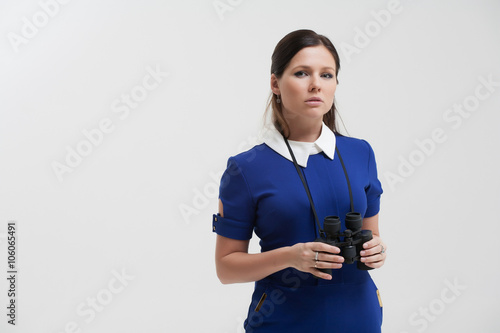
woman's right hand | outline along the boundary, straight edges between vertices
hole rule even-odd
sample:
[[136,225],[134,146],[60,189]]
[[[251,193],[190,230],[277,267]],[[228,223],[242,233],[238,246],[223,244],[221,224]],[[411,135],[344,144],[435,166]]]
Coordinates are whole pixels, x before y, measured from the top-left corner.
[[297,243],[291,247],[291,267],[292,267],[303,272],[307,272],[312,274],[319,278],[330,280],[332,276],[319,270],[320,269],[340,269],[344,261],[343,257],[339,255],[340,248],[319,242],[309,242],[307,243]]

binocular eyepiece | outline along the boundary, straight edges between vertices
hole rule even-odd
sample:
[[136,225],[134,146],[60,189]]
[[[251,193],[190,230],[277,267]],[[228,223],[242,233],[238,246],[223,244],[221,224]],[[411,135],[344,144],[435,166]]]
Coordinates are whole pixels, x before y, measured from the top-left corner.
[[[345,220],[346,230],[341,233],[341,219],[337,216],[327,216],[324,220],[324,229],[325,235],[323,235],[314,241],[325,243],[334,246],[339,247],[341,251],[340,254],[344,259],[344,263],[351,264],[357,261],[357,268],[361,270],[370,270],[372,269],[360,261],[361,258],[360,253],[363,249],[363,244],[373,238],[372,231],[370,230],[362,230],[362,218],[360,213],[355,212],[351,212],[346,214]],[[331,269],[322,269],[320,270],[331,275]]]

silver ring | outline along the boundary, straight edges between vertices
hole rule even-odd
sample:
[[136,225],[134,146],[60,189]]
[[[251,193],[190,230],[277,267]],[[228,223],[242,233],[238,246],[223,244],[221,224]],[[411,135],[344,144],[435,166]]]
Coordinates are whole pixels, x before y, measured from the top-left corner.
[[380,244],[381,248],[381,253],[380,251],[381,255],[383,253],[385,253],[385,249],[382,244]]
[[315,261],[318,261],[318,257],[319,253],[320,252],[316,251],[315,256]]

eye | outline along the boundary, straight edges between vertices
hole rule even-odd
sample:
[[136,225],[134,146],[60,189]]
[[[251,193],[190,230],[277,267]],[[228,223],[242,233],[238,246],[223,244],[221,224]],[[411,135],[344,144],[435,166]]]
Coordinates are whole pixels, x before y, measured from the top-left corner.
[[322,74],[322,78],[323,77],[330,79],[334,78],[334,75],[330,73],[326,73]]
[[297,71],[299,72],[294,73],[294,76],[299,77],[303,77],[307,75],[306,72],[302,71]]

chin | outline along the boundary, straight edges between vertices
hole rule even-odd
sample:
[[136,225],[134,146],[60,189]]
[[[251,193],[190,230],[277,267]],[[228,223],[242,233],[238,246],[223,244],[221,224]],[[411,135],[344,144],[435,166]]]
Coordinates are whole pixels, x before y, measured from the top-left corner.
[[307,109],[299,111],[300,112],[289,113],[284,115],[287,120],[296,120],[297,118],[301,118],[309,120],[318,119],[319,117],[322,121],[324,115],[330,110],[326,110],[317,108],[307,108]]
[[305,114],[307,117],[312,118],[321,118],[330,110],[328,110],[313,108],[314,109],[309,109]]

